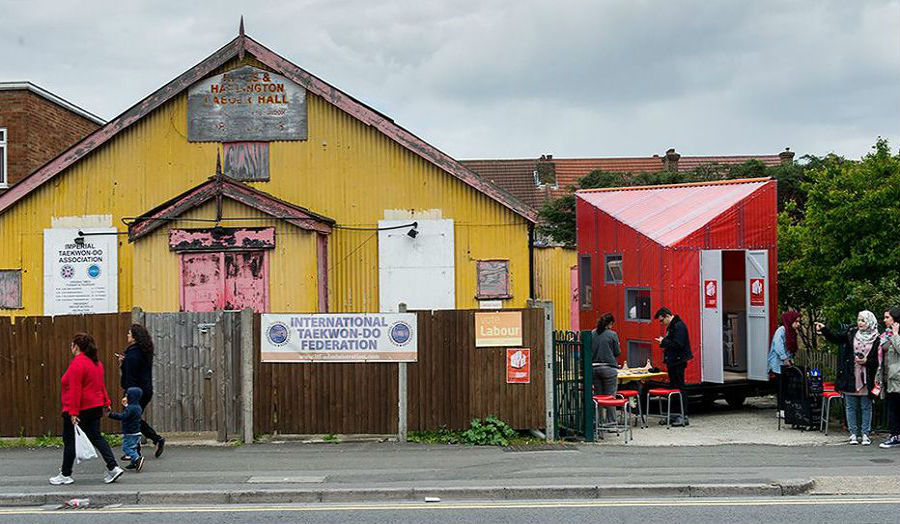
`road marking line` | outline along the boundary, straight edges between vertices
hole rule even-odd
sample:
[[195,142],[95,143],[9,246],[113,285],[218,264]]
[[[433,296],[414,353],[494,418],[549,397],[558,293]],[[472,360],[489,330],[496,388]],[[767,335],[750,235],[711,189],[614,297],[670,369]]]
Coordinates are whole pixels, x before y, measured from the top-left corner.
[[0,509],[0,515],[69,514],[75,512],[82,514],[174,513],[272,512],[361,511],[384,511],[484,509],[524,509],[614,507],[671,507],[768,506],[841,505],[877,504],[881,505],[900,504],[900,498],[851,498],[843,499],[806,498],[802,499],[773,499],[751,500],[734,499],[714,500],[625,501],[603,500],[576,502],[557,501],[553,502],[517,502],[513,503],[499,502],[494,503],[448,502],[437,504],[430,503],[386,504],[330,505],[325,503],[315,506],[232,506],[228,505],[218,506],[180,507],[144,507],[138,506],[73,510],[11,509]]

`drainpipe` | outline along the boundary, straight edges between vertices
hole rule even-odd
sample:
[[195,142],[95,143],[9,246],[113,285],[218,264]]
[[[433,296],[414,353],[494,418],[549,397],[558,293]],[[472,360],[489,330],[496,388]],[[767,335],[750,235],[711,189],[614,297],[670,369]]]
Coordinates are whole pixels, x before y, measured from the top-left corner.
[[534,256],[534,224],[530,222],[528,226],[529,270],[529,298],[533,301],[535,298],[535,279]]

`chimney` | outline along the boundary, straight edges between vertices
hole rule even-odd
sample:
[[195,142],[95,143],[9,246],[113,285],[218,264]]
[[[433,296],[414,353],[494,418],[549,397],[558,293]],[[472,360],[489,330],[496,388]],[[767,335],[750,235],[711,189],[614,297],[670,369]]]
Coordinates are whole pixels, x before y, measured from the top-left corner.
[[555,188],[557,185],[555,165],[552,154],[545,154],[541,156],[536,165],[535,174],[535,182],[536,186],[541,187],[545,185],[551,186]]
[[785,150],[778,155],[781,160],[781,164],[787,164],[789,165],[793,163],[793,159],[795,155],[795,152],[790,151],[789,147],[786,147]]
[[666,151],[665,156],[663,160],[663,171],[676,172],[678,171],[678,162],[681,156],[681,155],[676,152],[675,148],[671,148]]

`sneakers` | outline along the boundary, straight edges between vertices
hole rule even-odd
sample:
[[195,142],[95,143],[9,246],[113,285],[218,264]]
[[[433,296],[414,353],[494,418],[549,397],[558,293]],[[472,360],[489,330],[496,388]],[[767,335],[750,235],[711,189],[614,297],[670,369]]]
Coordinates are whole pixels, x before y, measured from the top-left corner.
[[144,470],[144,457],[142,456],[130,464],[124,467],[127,469],[133,469],[135,473],[140,473],[143,468]]
[[887,449],[894,447],[900,446],[900,435],[894,435],[889,438],[879,445],[880,448]]
[[75,481],[71,476],[66,476],[61,473],[49,479],[49,483],[52,485],[66,485],[71,484]]
[[871,441],[868,435],[864,434],[862,437],[862,439],[861,444],[864,446],[869,446],[871,443]]
[[165,445],[166,440],[164,438],[160,438],[157,443],[156,445],[155,458],[159,458],[163,453]]
[[849,438],[849,444],[851,445],[855,445],[859,444],[859,442],[856,435],[855,434],[851,434]]
[[112,469],[108,470],[104,478],[104,483],[109,484],[115,482],[123,473],[124,475],[124,470],[117,466]]

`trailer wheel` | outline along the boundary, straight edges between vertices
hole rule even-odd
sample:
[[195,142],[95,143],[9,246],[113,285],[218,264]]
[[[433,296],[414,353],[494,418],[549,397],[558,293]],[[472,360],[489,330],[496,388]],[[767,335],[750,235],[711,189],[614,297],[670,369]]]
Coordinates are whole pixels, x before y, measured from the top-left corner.
[[744,403],[746,399],[746,393],[741,392],[737,393],[731,393],[726,395],[725,399],[728,405],[732,408],[740,408]]

